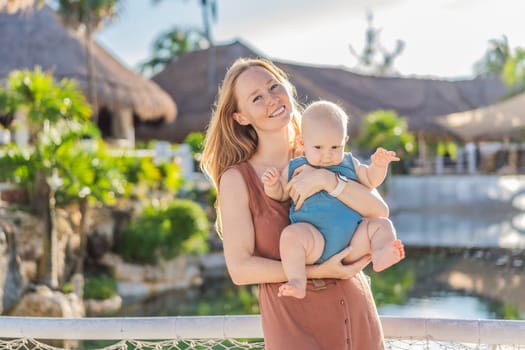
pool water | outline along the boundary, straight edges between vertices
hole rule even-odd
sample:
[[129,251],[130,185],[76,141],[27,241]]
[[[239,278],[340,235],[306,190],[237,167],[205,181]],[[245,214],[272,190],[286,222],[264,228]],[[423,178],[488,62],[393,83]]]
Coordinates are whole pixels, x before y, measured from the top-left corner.
[[424,297],[411,297],[404,305],[385,305],[378,308],[379,315],[388,316],[409,317],[432,318],[472,319],[493,319],[498,318],[495,312],[491,311],[487,301],[474,296],[460,295],[454,292],[443,292],[436,295],[432,295]]
[[[452,248],[445,249],[407,248],[407,258],[394,266],[379,273],[375,273],[367,268],[366,272],[370,277],[371,285],[380,315],[391,316],[468,319],[525,319],[525,301],[522,296],[525,289],[525,270],[515,262],[522,258],[523,253],[487,250],[483,251]],[[204,281],[201,287],[169,292],[141,302],[125,304],[115,316],[164,316],[242,314],[255,314],[259,312],[257,302],[257,286],[234,286],[229,278]],[[511,258],[501,259],[508,254]]]

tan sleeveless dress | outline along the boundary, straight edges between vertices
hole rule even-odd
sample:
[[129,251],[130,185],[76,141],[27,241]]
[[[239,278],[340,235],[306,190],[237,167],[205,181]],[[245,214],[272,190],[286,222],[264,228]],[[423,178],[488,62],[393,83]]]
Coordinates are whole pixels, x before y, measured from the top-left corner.
[[[259,300],[266,350],[373,350],[384,349],[382,329],[373,298],[365,276],[361,273],[348,280],[327,279],[321,280],[308,280],[306,297],[302,300],[291,297],[278,297],[278,289],[281,283],[259,284]],[[249,203],[255,230],[255,255],[280,260],[279,247],[279,239],[282,229],[289,224],[289,205],[272,200],[264,192],[262,184],[250,163],[244,162],[233,167],[239,170],[243,177],[249,193]]]

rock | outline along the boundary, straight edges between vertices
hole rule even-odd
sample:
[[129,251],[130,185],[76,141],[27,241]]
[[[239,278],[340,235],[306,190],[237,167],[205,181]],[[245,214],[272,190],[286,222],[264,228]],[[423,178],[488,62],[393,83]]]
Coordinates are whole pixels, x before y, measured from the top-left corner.
[[85,310],[83,302],[78,297],[76,294],[72,293],[65,294],[57,291],[53,291],[46,286],[42,285],[39,285],[32,291],[25,294],[20,301],[8,315],[13,316],[53,317],[61,317],[76,318],[85,316]]
[[225,260],[223,252],[216,252],[205,255],[200,258],[200,263],[202,268],[202,272],[203,278],[221,278],[229,276],[227,271]]
[[125,262],[119,257],[113,254],[106,254],[100,261],[112,271],[112,275],[118,282],[118,292],[122,297],[125,302],[140,300],[172,290],[182,289],[202,284],[201,272],[198,259],[193,257],[183,256],[179,256],[172,260],[162,261],[158,266],[133,264]]
[[16,253],[16,242],[13,236],[12,228],[4,222],[0,226],[0,315],[6,310],[9,310],[13,305],[17,303],[21,296],[22,291],[25,287],[25,282],[22,276],[20,262]]
[[122,305],[122,299],[120,295],[116,295],[108,299],[101,300],[91,299],[84,300],[84,304],[87,316],[98,316],[107,314],[118,311]]

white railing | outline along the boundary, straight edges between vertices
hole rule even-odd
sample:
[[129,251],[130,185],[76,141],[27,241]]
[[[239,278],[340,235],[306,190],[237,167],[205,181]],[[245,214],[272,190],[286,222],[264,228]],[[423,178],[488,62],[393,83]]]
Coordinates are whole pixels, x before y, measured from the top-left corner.
[[[238,343],[233,339],[262,339],[260,315],[237,315],[235,316],[195,316],[161,317],[95,318],[4,317],[0,316],[0,349],[19,348],[8,339],[28,340],[33,341],[31,348],[47,348],[33,339],[78,340],[120,340],[144,349],[144,339],[149,341],[173,339],[167,343],[158,343],[145,348],[160,348],[179,349],[178,342],[199,339],[206,343],[204,349],[215,349],[207,340],[216,339],[220,341],[227,339],[233,340],[234,348],[260,349],[262,342],[256,343]],[[387,349],[525,349],[525,321],[490,320],[445,319],[395,317],[381,316]],[[184,349],[194,349],[186,341]],[[202,341],[196,349],[201,349],[204,343]],[[229,348],[223,344],[219,348]]]

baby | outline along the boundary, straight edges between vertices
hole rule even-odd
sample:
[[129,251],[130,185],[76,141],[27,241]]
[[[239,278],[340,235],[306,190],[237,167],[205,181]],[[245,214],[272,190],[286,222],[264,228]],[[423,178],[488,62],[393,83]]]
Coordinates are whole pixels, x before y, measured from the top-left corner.
[[351,244],[351,250],[345,261],[350,263],[371,252],[374,271],[381,271],[398,262],[405,257],[403,243],[396,238],[395,230],[390,220],[386,218],[365,218],[336,198],[342,193],[347,180],[357,181],[371,189],[380,185],[386,177],[389,163],[400,160],[394,152],[378,148],[371,158],[370,166],[362,164],[349,153],[344,152],[345,145],[348,140],[347,131],[348,115],[337,105],[327,101],[318,101],[307,107],[302,116],[302,135],[299,141],[303,147],[305,156],[292,159],[289,164],[288,169],[280,174],[276,168],[268,168],[262,176],[265,192],[270,197],[279,201],[287,200],[290,196],[285,189],[295,170],[302,165],[307,164],[319,168],[325,168],[335,173],[339,184],[329,193],[321,191],[306,199],[298,211],[293,202],[290,211],[291,224],[282,231],[280,242],[280,252],[284,270],[289,281],[279,288],[279,296],[291,296],[304,299],[306,284],[306,271],[305,264],[321,263]]

